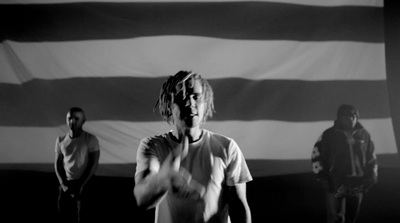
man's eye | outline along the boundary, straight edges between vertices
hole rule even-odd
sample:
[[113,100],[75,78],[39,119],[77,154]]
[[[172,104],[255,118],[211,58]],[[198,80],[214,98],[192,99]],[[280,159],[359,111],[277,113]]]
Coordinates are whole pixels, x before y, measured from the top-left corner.
[[194,100],[201,100],[203,98],[202,94],[194,94],[193,97]]

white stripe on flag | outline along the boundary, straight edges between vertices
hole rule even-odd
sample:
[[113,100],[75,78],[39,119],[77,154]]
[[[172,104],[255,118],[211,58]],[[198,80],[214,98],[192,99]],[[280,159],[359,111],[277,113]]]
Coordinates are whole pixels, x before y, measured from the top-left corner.
[[[19,84],[35,78],[42,79],[58,79],[78,77],[156,77],[172,75],[178,70],[185,69],[199,72],[210,78],[244,78],[257,80],[266,79],[294,79],[315,81],[316,80],[386,80],[385,67],[384,43],[349,42],[343,41],[319,42],[272,41],[258,41],[232,40],[198,37],[170,36],[163,37],[151,37],[123,40],[60,42],[32,43],[22,43],[10,41],[6,41],[7,47],[0,48],[0,57],[3,67],[0,82]],[[12,67],[21,67],[21,63],[26,70],[22,71]]]

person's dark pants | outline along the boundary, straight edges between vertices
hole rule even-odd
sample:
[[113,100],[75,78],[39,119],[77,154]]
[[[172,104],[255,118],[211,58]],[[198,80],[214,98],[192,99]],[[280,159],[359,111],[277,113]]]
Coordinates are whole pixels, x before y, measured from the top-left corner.
[[353,194],[344,194],[339,196],[335,193],[327,193],[326,199],[327,201],[328,223],[352,223],[356,222],[360,208],[362,200],[363,194],[360,192]]
[[70,187],[69,191],[64,192],[61,186],[59,187],[58,206],[58,212],[59,222],[72,223],[79,223],[83,222],[82,219],[82,197],[83,196],[79,195],[79,191],[80,190],[74,189],[79,187],[78,185],[74,185],[74,182],[70,182]]

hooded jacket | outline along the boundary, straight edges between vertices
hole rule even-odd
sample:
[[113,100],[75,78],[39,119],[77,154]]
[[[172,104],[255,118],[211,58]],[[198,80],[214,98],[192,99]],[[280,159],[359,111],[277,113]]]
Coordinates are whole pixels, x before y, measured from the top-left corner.
[[347,129],[337,120],[335,120],[334,125],[323,132],[321,136],[315,144],[312,155],[312,168],[318,180],[328,182],[328,191],[336,191],[339,187],[344,186],[350,188],[362,188],[366,191],[373,185],[377,183],[377,170],[378,168],[376,156],[374,150],[374,145],[369,133],[365,130],[361,124],[358,121],[353,129]]

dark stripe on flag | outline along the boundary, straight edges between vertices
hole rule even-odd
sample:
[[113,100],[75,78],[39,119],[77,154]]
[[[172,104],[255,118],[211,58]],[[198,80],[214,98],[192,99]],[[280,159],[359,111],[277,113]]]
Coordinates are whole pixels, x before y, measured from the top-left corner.
[[0,5],[0,19],[2,23],[0,31],[0,41],[11,40],[25,42],[94,40],[103,39],[121,39],[150,36],[177,35],[212,37],[228,39],[267,40],[329,41],[383,42],[383,9],[379,7],[353,6],[327,7],[289,4],[285,3],[257,2],[222,2],[218,3],[204,2],[189,3],[185,2],[167,3],[81,3],[59,4],[32,4]]
[[[381,118],[389,118],[390,114],[385,81],[310,81],[288,80],[253,80],[234,78],[227,79],[211,79],[210,82],[215,92],[216,115],[211,119],[217,121],[240,120],[244,121],[265,120],[277,120],[297,122],[307,122],[329,120],[334,119],[337,107],[342,103],[351,103],[358,107],[362,118],[366,119]],[[143,78],[117,77],[115,78],[82,78],[51,80],[42,80],[36,79],[21,85],[9,84],[0,84],[0,95],[1,107],[0,125],[7,126],[54,126],[64,124],[65,114],[68,108],[72,106],[81,106],[87,111],[89,120],[150,121],[160,121],[161,119],[157,112],[153,113],[153,107],[157,99],[160,87],[166,78]]]

